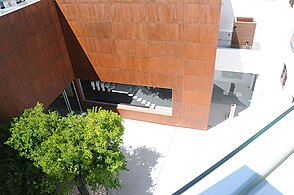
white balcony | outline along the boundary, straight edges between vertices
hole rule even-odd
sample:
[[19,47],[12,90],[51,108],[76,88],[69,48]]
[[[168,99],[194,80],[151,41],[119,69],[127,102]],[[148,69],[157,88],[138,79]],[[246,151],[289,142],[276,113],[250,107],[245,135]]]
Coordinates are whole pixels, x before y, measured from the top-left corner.
[[[259,74],[267,70],[264,74],[267,75],[274,74],[272,78],[279,77],[283,67],[283,63],[287,64],[288,72],[288,79],[292,79],[294,76],[294,54],[290,46],[291,37],[294,32],[294,26],[291,21],[294,17],[294,9],[289,5],[288,1],[250,0],[251,1],[237,0],[224,0],[223,5],[219,31],[219,43],[222,43],[226,32],[232,31],[233,22],[235,17],[254,17],[257,23],[252,47],[232,48],[229,45],[225,46],[221,44],[218,45],[215,65],[215,69],[219,70],[241,72]],[[293,83],[292,88],[294,88],[294,80],[292,80],[287,83]],[[229,44],[230,40],[227,40],[228,45]]]

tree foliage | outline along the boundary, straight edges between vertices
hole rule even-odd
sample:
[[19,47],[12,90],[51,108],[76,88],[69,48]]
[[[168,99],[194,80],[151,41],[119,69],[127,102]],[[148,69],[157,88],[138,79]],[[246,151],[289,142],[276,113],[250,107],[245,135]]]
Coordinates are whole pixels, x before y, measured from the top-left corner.
[[6,129],[1,127],[0,130],[0,175],[0,194],[5,195],[9,194],[20,195],[27,194],[25,195],[46,194],[54,194],[55,190],[58,185],[58,183],[49,176],[44,173],[39,169],[33,165],[31,161],[20,156],[17,151],[6,145],[4,143],[10,136],[9,131]]
[[117,114],[113,112],[95,108],[89,110],[87,115],[83,116],[71,113],[64,117],[61,116],[56,112],[43,113],[44,109],[42,104],[38,103],[33,109],[26,109],[23,114],[12,122],[10,130],[11,136],[6,143],[19,152],[20,155],[33,162],[34,166],[40,169],[54,181],[58,181],[60,185],[59,190],[64,189],[71,189],[73,185],[89,184],[94,190],[98,185],[103,185],[108,188],[116,188],[120,187],[119,174],[119,170],[126,170],[126,165],[125,158],[119,147],[122,142],[122,137],[124,130],[122,123],[122,118]]

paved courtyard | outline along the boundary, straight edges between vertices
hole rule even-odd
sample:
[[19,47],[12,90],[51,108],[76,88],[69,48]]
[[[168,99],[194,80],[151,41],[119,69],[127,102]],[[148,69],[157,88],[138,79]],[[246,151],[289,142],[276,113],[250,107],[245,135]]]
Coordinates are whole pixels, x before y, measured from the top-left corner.
[[[112,194],[123,194],[127,195],[148,194],[171,194],[203,172],[245,141],[271,121],[257,114],[244,113],[239,118],[228,120],[208,131],[201,131],[174,127],[129,120],[125,120],[126,131],[124,137],[124,145],[123,150],[127,157],[129,171],[121,174],[122,184],[122,188],[117,191],[113,191]],[[191,189],[186,194],[197,194],[207,189],[228,175],[244,165],[248,166],[256,172],[261,174],[267,170],[289,150],[293,145],[293,139],[294,132],[289,124],[293,124],[294,112],[287,116],[274,126],[267,132],[221,167]],[[293,162],[294,159],[292,155],[286,162],[269,177],[269,182],[282,193],[287,194],[294,194],[294,189],[290,182],[294,178],[293,174],[294,169]]]

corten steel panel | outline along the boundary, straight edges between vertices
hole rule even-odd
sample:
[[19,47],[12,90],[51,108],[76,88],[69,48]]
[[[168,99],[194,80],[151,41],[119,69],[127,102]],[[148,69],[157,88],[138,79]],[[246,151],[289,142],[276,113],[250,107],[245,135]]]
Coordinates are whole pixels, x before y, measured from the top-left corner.
[[62,30],[57,13],[56,6],[53,0],[43,0],[36,3],[6,15],[0,17],[0,70],[1,74],[0,79],[0,85],[1,89],[0,94],[0,121],[5,122],[11,117],[18,115],[26,108],[34,106],[38,100],[42,102],[46,108],[74,78],[72,67],[64,39]]
[[[104,81],[169,88],[173,89],[173,116],[165,116],[125,110],[118,110],[124,117],[200,129],[207,129],[207,125],[209,113],[213,76],[218,34],[221,0],[168,0],[154,1],[138,0],[134,1],[124,0],[82,1],[84,2],[74,1],[56,0],[60,10],[60,17],[62,21],[65,37],[76,77],[79,78],[94,79],[93,73],[100,79]],[[74,42],[76,44],[68,44]]]

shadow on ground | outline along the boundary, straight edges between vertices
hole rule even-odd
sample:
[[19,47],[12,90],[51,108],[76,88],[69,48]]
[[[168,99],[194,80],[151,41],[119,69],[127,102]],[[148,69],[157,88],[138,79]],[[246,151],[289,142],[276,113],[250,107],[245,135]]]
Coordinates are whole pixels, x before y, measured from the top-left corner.
[[153,149],[144,146],[135,149],[130,147],[128,148],[123,148],[122,150],[125,155],[127,162],[127,166],[130,171],[125,171],[121,173],[121,180],[122,188],[118,190],[112,190],[108,193],[111,195],[115,195],[119,194],[124,195],[149,195],[153,194],[153,191],[156,184],[152,176],[152,172],[157,164],[159,159],[162,155]]

